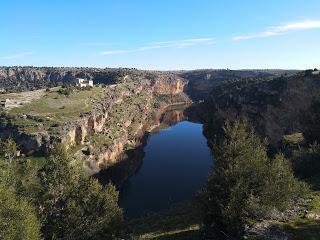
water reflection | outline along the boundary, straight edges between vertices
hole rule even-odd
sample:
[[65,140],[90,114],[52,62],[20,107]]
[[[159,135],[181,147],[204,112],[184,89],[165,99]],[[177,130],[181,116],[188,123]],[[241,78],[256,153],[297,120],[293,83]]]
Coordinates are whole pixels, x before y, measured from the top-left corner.
[[101,172],[100,176],[100,180],[105,183],[110,180],[120,187],[120,204],[124,209],[127,216],[134,217],[141,215],[145,211],[157,211],[167,208],[173,203],[193,197],[191,196],[204,185],[212,165],[211,155],[205,138],[202,133],[202,124],[191,122],[185,114],[185,107],[170,109],[159,118],[160,125],[150,133],[145,135],[142,141],[142,145],[137,149],[128,151],[128,160],[121,162],[115,166]]

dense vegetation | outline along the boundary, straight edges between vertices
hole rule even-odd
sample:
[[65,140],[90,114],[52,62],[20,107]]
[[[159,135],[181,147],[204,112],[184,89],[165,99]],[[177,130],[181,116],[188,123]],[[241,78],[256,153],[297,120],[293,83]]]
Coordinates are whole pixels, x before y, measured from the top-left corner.
[[32,239],[114,239],[120,232],[122,224],[122,212],[118,205],[118,193],[112,185],[109,185],[104,188],[94,179],[87,176],[70,161],[68,154],[62,146],[57,145],[51,152],[50,156],[46,159],[45,164],[35,164],[35,162],[29,159],[17,157],[18,153],[18,148],[10,137],[6,142],[1,144],[2,153],[0,183],[0,239],[13,240]]
[[298,147],[294,148],[289,153],[293,160],[294,166],[295,171],[298,176],[308,181],[315,190],[320,190],[320,132],[319,126],[320,116],[320,104],[319,100],[314,100],[308,109],[302,112],[301,113],[302,133],[303,137],[303,141],[298,141]]
[[224,130],[225,137],[223,142],[214,146],[215,164],[215,169],[208,182],[208,187],[205,198],[206,198],[204,210],[205,239],[238,239],[242,237],[249,226],[257,220],[269,218],[278,211],[282,211],[288,208],[290,204],[304,194],[306,186],[295,178],[289,161],[281,154],[276,155],[273,159],[268,157],[267,152],[266,143],[260,140],[244,121],[237,121],[232,124],[226,124]]

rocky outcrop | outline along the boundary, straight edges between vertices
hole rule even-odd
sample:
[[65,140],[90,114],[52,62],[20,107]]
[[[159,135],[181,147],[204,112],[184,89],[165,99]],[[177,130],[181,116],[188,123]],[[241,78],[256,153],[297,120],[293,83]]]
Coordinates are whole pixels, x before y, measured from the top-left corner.
[[68,85],[73,84],[75,77],[86,78],[93,80],[94,84],[116,84],[125,81],[128,76],[135,79],[140,78],[151,78],[150,72],[144,71],[139,71],[135,69],[119,68],[120,69],[104,68],[87,68],[51,67],[0,67],[0,89],[11,91],[23,91],[47,88],[48,87],[59,86],[64,84]]
[[294,70],[234,70],[224,69],[218,70],[208,69],[199,70],[187,71],[179,72],[178,75],[187,80],[188,84],[185,91],[194,101],[203,100],[207,99],[210,95],[213,90],[224,82],[227,81],[234,81],[242,79],[258,79],[269,80],[282,75],[292,75],[298,72]]
[[[122,133],[108,145],[99,149],[99,150],[94,152],[90,157],[85,160],[84,165],[87,172],[91,174],[96,174],[102,169],[104,169],[114,165],[119,162],[127,160],[128,157],[126,153],[126,149],[139,149],[142,144],[146,136],[152,131],[160,126],[161,124],[168,125],[175,123],[178,121],[183,119],[183,115],[181,111],[171,111],[167,114],[163,115],[167,108],[173,104],[168,105],[165,103],[158,103],[161,105],[157,108],[152,108],[150,102],[144,102],[144,106],[143,110],[145,115],[144,116],[139,124],[135,124],[134,115],[131,120],[126,119],[124,126],[121,130]],[[185,104],[189,103],[186,98]],[[181,102],[176,103],[181,105]],[[152,101],[153,99],[148,100]]]
[[177,75],[171,74],[158,74],[160,75],[156,75],[155,83],[154,85],[154,89],[157,94],[164,94],[168,95],[171,94],[176,94],[183,93],[185,87],[187,83],[184,79],[177,77]]
[[[95,173],[101,169],[114,164],[124,158],[123,153],[128,146],[135,148],[141,144],[141,140],[148,131],[159,124],[159,118],[166,107],[174,104],[189,103],[190,99],[184,94],[183,90],[187,82],[180,77],[174,74],[157,72],[149,73],[132,70],[128,70],[125,75],[118,77],[122,79],[122,83],[108,85],[104,87],[101,99],[97,101],[89,112],[83,113],[75,120],[71,120],[58,127],[46,127],[42,125],[27,133],[22,129],[15,125],[14,123],[26,121],[30,118],[37,118],[31,114],[29,117],[7,115],[5,113],[2,118],[7,118],[6,121],[1,121],[0,132],[0,138],[6,138],[11,135],[21,148],[24,154],[46,154],[54,142],[61,142],[68,149],[73,149],[77,146],[82,146],[90,149],[89,154],[85,155],[79,153],[77,157],[84,160],[86,169],[92,174]],[[37,69],[33,68],[29,69],[32,73],[26,73],[26,69],[18,69],[7,69],[7,73],[18,81],[22,80],[20,73],[24,70],[24,77],[29,77],[37,81],[46,81],[47,75],[41,72],[43,68]],[[59,76],[55,80],[60,79],[65,75],[62,69],[58,69],[59,74],[50,73],[50,76]],[[73,77],[81,70],[77,69],[71,73]]]
[[[202,70],[175,72],[145,71],[135,69],[121,68],[114,69],[112,68],[94,68],[82,67],[78,68],[66,67],[0,67],[0,89],[11,91],[23,91],[39,89],[43,89],[49,87],[72,84],[76,77],[92,79],[95,84],[105,84],[109,85],[129,81],[133,79],[137,80],[145,78],[156,81],[156,88],[159,93],[173,93],[172,90],[166,88],[168,85],[177,84],[176,89],[182,90],[182,88],[186,88],[186,92],[195,100],[203,99],[209,95],[213,88],[225,81],[242,78],[256,78],[267,79],[286,74],[288,75],[296,73],[298,71],[276,70]],[[179,78],[183,81],[187,80],[188,84],[182,86],[180,82],[175,80]],[[163,85],[164,81],[168,84]]]
[[[0,137],[7,138],[10,134],[18,142],[24,153],[28,154],[41,153],[46,153],[54,142],[60,142],[70,149],[80,145],[87,146],[90,150],[90,154],[83,156],[87,168],[93,173],[123,158],[123,154],[128,147],[134,148],[141,144],[141,140],[146,133],[159,125],[159,120],[165,108],[173,104],[183,104],[191,102],[190,98],[196,100],[202,99],[206,101],[195,111],[208,129],[213,128],[208,121],[213,118],[226,119],[234,119],[241,114],[253,120],[258,132],[269,137],[272,143],[278,142],[282,135],[296,130],[300,127],[297,119],[300,111],[310,105],[312,98],[319,95],[318,76],[305,77],[300,75],[291,77],[273,79],[273,77],[282,74],[289,74],[293,72],[273,71],[250,71],[212,70],[203,70],[180,72],[162,72],[140,71],[133,69],[64,68],[63,68],[4,67],[0,69],[0,86],[10,90],[17,86],[19,90],[37,88],[70,83],[74,77],[85,77],[93,79],[95,84],[99,83],[108,84],[104,86],[103,96],[90,111],[81,114],[78,119],[67,122],[52,131],[43,127],[40,122],[37,132],[27,133],[18,128],[11,120],[1,115]],[[226,80],[230,80],[234,78],[239,79],[225,85],[221,83]],[[183,117],[175,114],[177,121]],[[23,117],[18,120],[23,122]]]
[[207,123],[206,129],[214,129],[213,122],[223,122],[226,120],[233,120],[240,116],[247,118],[253,125],[259,134],[268,138],[270,143],[275,146],[281,141],[283,135],[293,133],[299,131],[301,127],[299,119],[301,112],[309,107],[313,99],[320,97],[320,77],[312,76],[305,76],[301,74],[289,77],[276,78],[272,80],[256,81],[241,81],[221,86],[211,92],[211,98],[204,105],[204,119],[210,119],[211,123]]

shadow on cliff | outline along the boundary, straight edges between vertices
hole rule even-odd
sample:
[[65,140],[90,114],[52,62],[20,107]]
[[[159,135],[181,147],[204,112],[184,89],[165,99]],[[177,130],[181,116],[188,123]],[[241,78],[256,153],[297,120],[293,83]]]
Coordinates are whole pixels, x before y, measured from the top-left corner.
[[[106,169],[100,171],[100,172],[94,176],[104,185],[108,184],[110,181],[114,184],[119,188],[126,182],[129,178],[137,173],[141,167],[143,163],[143,159],[145,155],[144,148],[146,145],[150,134],[147,130],[142,136],[137,147],[132,149],[125,150],[123,154],[122,160],[121,160],[112,166],[110,166]],[[197,106],[183,105],[175,105],[167,108],[164,113],[156,117],[150,125],[153,125],[157,127],[152,128],[152,133],[158,132],[163,129],[165,129],[182,121],[188,120],[194,122],[200,122],[200,118],[198,116],[198,112],[196,112]]]
[[128,179],[130,177],[134,175],[138,172],[141,167],[143,163],[143,159],[145,155],[144,148],[147,143],[148,135],[150,134],[146,133],[141,140],[141,144],[137,148],[126,150],[124,153],[125,159],[110,167],[106,169],[102,170],[97,174],[93,177],[96,177],[103,186],[111,182],[119,189]]

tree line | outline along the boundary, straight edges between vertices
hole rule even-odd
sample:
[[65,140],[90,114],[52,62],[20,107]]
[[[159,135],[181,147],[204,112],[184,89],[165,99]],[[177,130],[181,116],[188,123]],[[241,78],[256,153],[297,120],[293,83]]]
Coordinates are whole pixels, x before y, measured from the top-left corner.
[[0,179],[0,240],[9,240],[70,239],[116,239],[122,228],[123,221],[122,212],[118,205],[118,193],[115,188],[110,184],[103,188],[98,181],[86,175],[77,165],[72,163],[67,151],[60,145],[56,145],[51,152],[42,166],[35,164],[35,162],[25,158],[17,157],[18,147],[10,137],[5,143],[1,142]]

